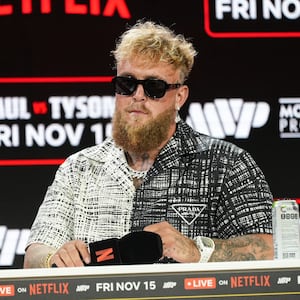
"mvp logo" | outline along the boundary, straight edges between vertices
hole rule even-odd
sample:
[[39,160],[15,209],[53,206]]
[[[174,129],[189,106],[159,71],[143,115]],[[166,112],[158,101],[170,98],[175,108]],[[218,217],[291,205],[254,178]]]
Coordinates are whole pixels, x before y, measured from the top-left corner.
[[97,251],[96,250],[97,262],[101,262],[109,260],[113,260],[114,259],[114,255],[113,248],[108,248],[106,249],[101,250]]
[[197,131],[217,138],[224,138],[227,136],[232,136],[237,139],[247,139],[249,136],[252,128],[260,128],[264,126],[269,119],[270,107],[268,103],[264,102],[245,102],[244,100],[236,98],[230,99],[223,99],[215,99],[213,103],[206,103],[202,106],[200,102],[194,102],[189,105],[189,114],[186,121]]

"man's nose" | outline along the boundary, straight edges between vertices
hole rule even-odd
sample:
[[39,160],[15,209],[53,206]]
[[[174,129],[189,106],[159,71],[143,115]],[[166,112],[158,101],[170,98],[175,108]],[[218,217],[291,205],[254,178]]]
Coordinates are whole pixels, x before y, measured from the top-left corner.
[[137,101],[144,101],[146,98],[146,96],[143,85],[142,84],[138,84],[136,89],[133,95],[133,98]]

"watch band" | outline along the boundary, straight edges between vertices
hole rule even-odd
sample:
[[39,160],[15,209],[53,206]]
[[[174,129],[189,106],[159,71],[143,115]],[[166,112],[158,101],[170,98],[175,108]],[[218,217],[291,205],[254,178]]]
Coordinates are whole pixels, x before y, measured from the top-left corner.
[[211,256],[215,249],[215,245],[214,241],[210,238],[202,236],[198,236],[194,239],[201,256],[199,262],[202,263],[208,262]]

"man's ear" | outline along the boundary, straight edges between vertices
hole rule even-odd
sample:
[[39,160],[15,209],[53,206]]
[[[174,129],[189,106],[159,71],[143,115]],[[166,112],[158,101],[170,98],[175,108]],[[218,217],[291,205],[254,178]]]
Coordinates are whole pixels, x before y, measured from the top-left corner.
[[176,109],[179,110],[184,104],[188,98],[189,93],[189,89],[187,85],[184,85],[179,88],[176,94]]

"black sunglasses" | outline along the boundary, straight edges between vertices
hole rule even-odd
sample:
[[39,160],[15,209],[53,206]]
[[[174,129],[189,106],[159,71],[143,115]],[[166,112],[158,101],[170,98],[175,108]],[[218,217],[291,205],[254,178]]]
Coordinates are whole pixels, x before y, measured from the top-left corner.
[[139,80],[133,77],[119,76],[115,76],[112,80],[114,87],[115,93],[129,96],[133,94],[137,88],[140,83],[143,87],[145,94],[149,97],[153,99],[162,98],[165,94],[167,90],[179,88],[182,84],[179,83],[171,84],[166,83],[164,80],[156,79],[151,79]]

